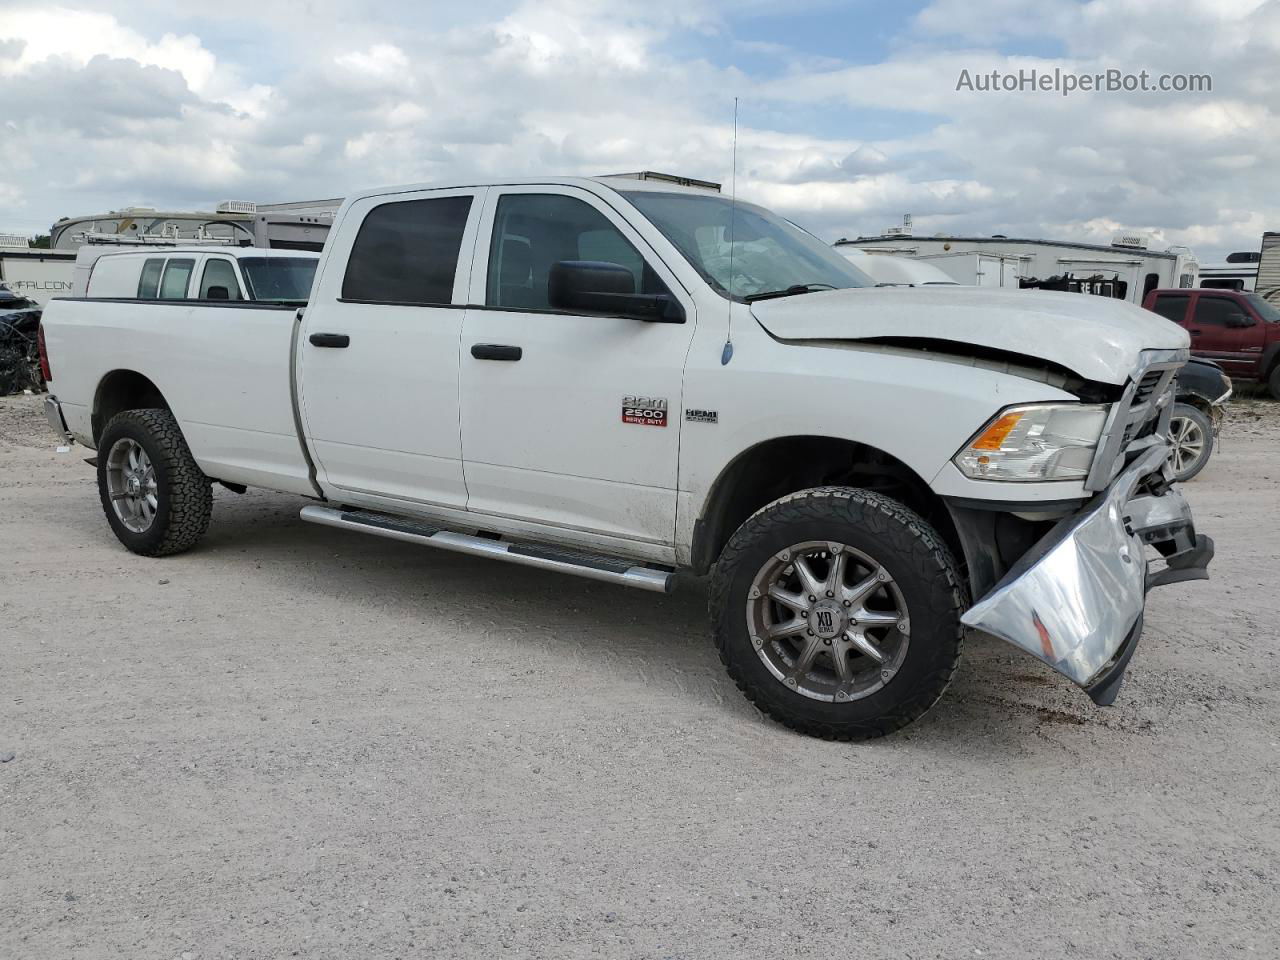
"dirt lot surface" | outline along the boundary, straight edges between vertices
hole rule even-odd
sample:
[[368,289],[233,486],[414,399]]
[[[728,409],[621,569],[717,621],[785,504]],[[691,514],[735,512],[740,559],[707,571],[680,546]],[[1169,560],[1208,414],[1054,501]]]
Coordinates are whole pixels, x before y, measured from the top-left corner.
[[296,497],[218,492],[211,535],[189,555],[152,561],[125,553],[103,519],[84,448],[57,454],[32,396],[0,400],[0,759],[0,855],[0,957],[15,958],[752,957],[1211,957],[1280,955],[1280,652],[1275,613],[1280,574],[1280,404],[1240,401],[1213,463],[1187,488],[1200,524],[1219,544],[1212,580],[1153,592],[1143,639],[1117,706],[1103,710],[1046,668],[994,641],[971,641],[952,689],[928,716],[899,735],[866,745],[837,745],[796,736],[761,717],[727,680],[707,636],[704,583],[690,582],[669,598],[302,524]]

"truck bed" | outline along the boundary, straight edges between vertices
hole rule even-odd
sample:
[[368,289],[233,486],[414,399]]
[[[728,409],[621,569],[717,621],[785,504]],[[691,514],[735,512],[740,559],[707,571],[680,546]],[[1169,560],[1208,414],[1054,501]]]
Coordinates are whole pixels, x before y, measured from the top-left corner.
[[93,298],[51,300],[42,322],[54,377],[49,386],[61,399],[69,430],[83,443],[92,447],[103,424],[93,424],[94,392],[113,371],[145,371],[180,421],[203,472],[219,480],[312,495],[307,461],[298,435],[291,392],[293,380],[293,341],[298,324],[296,306],[250,301],[179,301]]

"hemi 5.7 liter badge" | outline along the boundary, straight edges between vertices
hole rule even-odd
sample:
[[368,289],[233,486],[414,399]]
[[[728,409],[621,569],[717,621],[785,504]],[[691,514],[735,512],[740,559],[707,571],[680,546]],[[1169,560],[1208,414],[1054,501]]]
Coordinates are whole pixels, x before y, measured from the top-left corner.
[[629,424],[663,427],[667,427],[668,411],[667,399],[661,398],[635,396],[625,396],[622,400],[622,423]]

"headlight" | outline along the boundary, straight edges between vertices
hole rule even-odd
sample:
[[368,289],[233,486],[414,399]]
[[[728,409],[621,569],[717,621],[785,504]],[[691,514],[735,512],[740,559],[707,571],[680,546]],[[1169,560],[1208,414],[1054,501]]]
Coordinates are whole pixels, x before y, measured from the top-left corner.
[[1083,479],[1088,475],[1108,410],[1106,405],[1060,404],[1033,404],[1007,408],[990,421],[952,460],[967,477],[974,479],[1010,481],[1041,481]]

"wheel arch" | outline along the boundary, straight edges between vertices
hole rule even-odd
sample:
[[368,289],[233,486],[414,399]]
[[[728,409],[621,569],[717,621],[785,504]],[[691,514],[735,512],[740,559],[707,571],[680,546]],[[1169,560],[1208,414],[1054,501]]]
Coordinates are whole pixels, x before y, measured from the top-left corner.
[[958,533],[944,502],[910,466],[888,452],[868,444],[839,437],[820,435],[794,435],[766,439],[741,452],[723,468],[709,489],[694,525],[690,564],[695,573],[705,574],[716,562],[731,536],[753,513],[782,496],[813,487],[829,485],[854,486],[879,492],[897,499],[929,521],[958,555],[962,556]]
[[1260,360],[1260,381],[1266,382],[1272,373],[1280,363],[1280,338],[1266,346]]
[[135,370],[120,368],[109,372],[102,377],[95,392],[91,417],[91,426],[93,441],[96,446],[107,423],[116,415],[124,410],[152,408],[171,409],[163,394],[151,379]]

